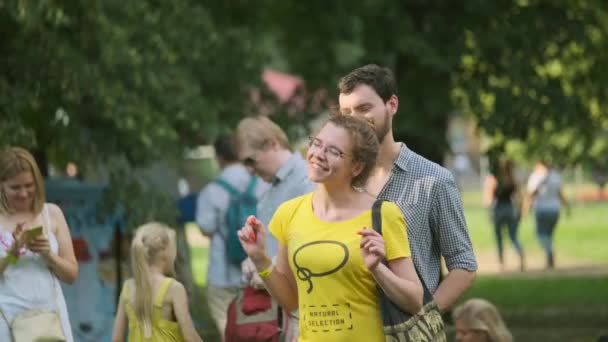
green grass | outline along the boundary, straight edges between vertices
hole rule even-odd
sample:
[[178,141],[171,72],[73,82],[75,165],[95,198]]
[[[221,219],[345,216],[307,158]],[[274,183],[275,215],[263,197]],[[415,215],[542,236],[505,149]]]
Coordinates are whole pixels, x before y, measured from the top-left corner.
[[[487,299],[497,306],[517,341],[597,341],[599,336],[608,334],[608,277],[535,272],[534,274],[479,275],[475,283],[460,301],[475,297]],[[568,258],[571,263],[602,265],[608,269],[608,203],[574,204],[570,217],[562,214],[554,235],[554,246],[559,268],[560,262]],[[463,194],[465,213],[475,251],[478,256],[495,258],[495,240],[489,210],[481,207],[480,193],[470,192]],[[522,218],[519,228],[519,237],[527,256],[540,258],[544,258],[542,250],[537,242],[532,215]],[[505,249],[513,249],[505,235]]]
[[[608,260],[608,249],[605,245],[608,241],[608,203],[590,203],[590,204],[574,206],[569,217],[562,211],[554,236],[554,247],[558,257],[574,258],[578,261],[592,263],[601,263],[606,264]],[[465,213],[471,238],[476,252],[495,251],[495,238],[489,210],[478,206],[466,206]],[[525,251],[529,254],[542,255],[542,251],[536,238],[533,215],[529,215],[521,220],[519,227],[519,237]],[[506,248],[512,248],[505,233]]]
[[559,276],[509,278],[502,276],[480,276],[461,301],[474,297],[487,299],[496,305],[514,336],[516,341],[596,341],[601,334],[608,334],[608,277],[579,277],[575,278]]

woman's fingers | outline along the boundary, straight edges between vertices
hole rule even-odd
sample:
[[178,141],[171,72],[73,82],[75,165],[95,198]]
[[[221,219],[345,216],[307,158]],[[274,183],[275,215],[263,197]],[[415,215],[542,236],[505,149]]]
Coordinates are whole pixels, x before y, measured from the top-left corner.
[[371,237],[367,237],[367,238],[362,239],[360,246],[360,247],[370,253],[376,254],[377,255],[383,257],[385,256],[385,251],[384,242],[383,240],[379,240]]
[[380,236],[367,236],[362,239],[360,243],[360,246],[363,247],[365,243],[366,243],[369,241],[376,241],[376,242],[381,244],[384,245],[384,241],[382,237]]
[[364,228],[358,231],[357,233],[360,235],[364,237],[371,236],[382,237],[382,235],[375,231],[375,230],[364,227]]
[[22,222],[19,223],[18,222],[12,234],[13,235],[13,239],[19,243],[20,245],[24,243],[24,223]]
[[252,227],[248,224],[246,224],[242,229],[237,232],[237,235],[241,241],[248,243],[255,243],[257,239],[257,235]]
[[250,234],[249,235],[250,230],[247,226],[245,227],[244,227],[240,230],[237,233],[237,237],[238,235],[239,239],[245,242],[248,242]]
[[252,215],[248,217],[248,218],[245,225],[248,226],[249,226],[256,232],[258,232],[264,229],[262,222],[254,216]]

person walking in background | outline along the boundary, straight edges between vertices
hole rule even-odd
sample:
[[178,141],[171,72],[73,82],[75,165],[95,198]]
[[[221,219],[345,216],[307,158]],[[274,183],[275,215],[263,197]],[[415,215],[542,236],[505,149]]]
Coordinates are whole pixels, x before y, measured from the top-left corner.
[[[249,190],[253,190],[253,194],[258,201],[263,192],[267,189],[268,185],[249,173],[247,169],[238,161],[233,135],[222,135],[217,138],[214,144],[216,159],[221,171],[216,180],[210,183],[201,190],[197,202],[196,221],[203,234],[210,237],[209,264],[207,274],[207,300],[211,315],[223,340],[227,317],[227,310],[230,303],[235,297],[242,284],[241,260],[237,262],[230,257],[228,244],[235,242],[240,249],[240,244],[236,235],[232,236],[243,225],[242,221],[235,227],[233,222],[229,223],[228,212],[238,193],[242,194]],[[233,251],[233,246],[229,249]]]
[[[414,263],[423,283],[434,296],[439,310],[447,310],[473,283],[477,268],[477,264],[468,232],[459,191],[453,176],[448,170],[426,159],[412,151],[403,143],[395,142],[392,130],[392,120],[398,109],[397,87],[393,74],[389,69],[374,65],[367,65],[354,70],[342,78],[338,84],[340,111],[345,114],[363,117],[373,120],[380,146],[376,168],[366,183],[362,185],[362,189],[377,198],[395,202],[400,207],[405,219]],[[447,275],[440,284],[442,255],[445,260],[448,271]]]
[[521,212],[521,206],[522,202],[519,188],[514,173],[514,169],[512,161],[507,159],[500,159],[498,163],[498,168],[495,176],[489,177],[486,182],[485,197],[484,201],[487,206],[491,206],[499,261],[501,270],[505,269],[503,246],[503,229],[506,227],[511,241],[520,258],[520,271],[524,271],[525,265],[523,249],[517,235]]
[[372,206],[376,199],[368,194],[356,189],[366,182],[375,165],[379,145],[372,126],[363,119],[339,114],[332,117],[310,141],[307,156],[309,178],[319,185],[314,192],[287,201],[278,208],[269,225],[270,232],[280,241],[275,265],[266,250],[266,230],[263,222],[252,216],[239,234],[243,245],[272,295],[287,310],[299,308],[301,316],[299,341],[384,341],[382,317],[377,292],[379,285],[400,308],[414,315],[422,306],[423,291],[411,259],[405,224],[401,211],[394,203],[386,202],[382,207],[383,236],[372,230]]
[[[263,222],[269,222],[278,207],[286,201],[313,191],[316,186],[308,179],[306,171],[306,162],[300,153],[292,151],[286,134],[280,127],[265,116],[246,118],[240,121],[237,127],[235,135],[236,145],[239,158],[249,171],[257,175],[270,184],[270,188],[263,194],[258,204],[258,219]],[[244,274],[251,285],[257,288],[263,287],[263,281],[259,277],[251,260],[247,259],[242,266]],[[283,330],[288,333],[283,337],[285,341],[289,341],[298,336],[298,327],[297,312],[291,312],[287,325]],[[278,242],[269,235],[266,244],[269,255],[274,258],[278,252]]]
[[553,243],[553,236],[560,214],[561,204],[566,205],[567,215],[570,211],[570,207],[563,193],[562,188],[561,176],[558,171],[550,167],[546,161],[540,160],[536,165],[528,180],[527,189],[528,195],[526,203],[525,212],[529,212],[529,206],[533,207],[537,236],[539,242],[545,251],[546,257],[546,266],[550,269],[555,267]]
[[[65,341],[72,342],[73,338],[64,296],[58,280],[70,284],[76,280],[78,273],[78,264],[75,257],[69,228],[62,211],[58,206],[45,202],[44,185],[40,170],[33,157],[27,150],[16,147],[9,147],[0,151],[0,314],[0,341],[9,341],[20,332],[11,331],[11,325],[25,317],[39,310],[50,310],[61,326],[57,328]],[[32,340],[43,339],[49,335],[34,335],[35,327],[27,327],[32,330],[27,334]]]
[[512,342],[513,338],[496,307],[488,301],[483,299],[474,298],[468,300],[454,309],[452,315],[456,331],[456,342]]
[[184,285],[167,275],[173,275],[176,252],[175,232],[170,228],[159,223],[152,222],[139,227],[136,231],[131,248],[131,261],[134,278],[126,281],[123,286],[120,297],[112,335],[112,342],[123,342],[128,325],[128,341],[133,342],[156,341],[161,342],[202,341],[194,327],[189,310],[187,294]]

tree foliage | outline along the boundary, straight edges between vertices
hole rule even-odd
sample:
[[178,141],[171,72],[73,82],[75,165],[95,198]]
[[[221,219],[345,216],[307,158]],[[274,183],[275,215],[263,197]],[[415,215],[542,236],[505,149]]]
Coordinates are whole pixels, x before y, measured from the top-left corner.
[[61,2],[32,2],[24,1],[3,3],[0,8],[2,31],[0,46],[4,57],[0,69],[1,111],[8,125],[3,125],[2,143],[25,145],[30,148],[54,151],[56,156],[83,159],[91,157],[97,160],[110,156],[123,155],[135,166],[150,160],[181,155],[183,147],[209,141],[223,124],[228,125],[239,119],[249,88],[259,80],[258,50],[249,32],[241,28],[223,27],[217,24],[209,10],[194,1],[159,2],[155,1],[72,1]]
[[[449,149],[446,139],[447,121],[452,113],[470,115],[498,145],[513,139],[525,142],[531,155],[553,154],[564,164],[597,158],[605,160],[607,120],[608,8],[601,0],[570,0],[462,1],[442,0],[282,1],[205,1],[183,0],[167,1],[69,0],[60,2],[15,0],[0,2],[0,144],[22,145],[58,164],[74,159],[84,166],[112,160],[112,169],[121,170],[110,177],[115,182],[137,182],[128,171],[152,161],[181,159],[184,148],[209,141],[219,132],[229,129],[243,116],[257,111],[250,103],[252,87],[260,87],[260,75],[265,67],[273,67],[302,77],[310,93],[319,89],[327,91],[327,97],[335,99],[337,79],[354,68],[367,63],[380,63],[394,69],[399,85],[400,108],[394,122],[395,137],[438,163]],[[275,112],[286,112],[276,117],[290,133],[301,134],[303,125],[320,109],[310,98],[293,114],[291,104],[273,106]]]
[[[526,0],[495,2],[478,0],[461,2],[445,0],[377,1],[313,1],[304,3],[282,2],[267,10],[277,43],[287,61],[289,70],[303,76],[312,86],[333,89],[339,77],[355,67],[372,62],[387,65],[395,71],[399,86],[400,110],[394,121],[395,135],[432,160],[441,161],[448,147],[445,139],[446,123],[450,113],[462,113],[474,117],[483,131],[499,140],[510,139],[526,140],[531,150],[541,153],[550,151],[565,157],[563,162],[571,163],[581,159],[587,149],[598,137],[598,129],[606,127],[606,85],[608,56],[608,9],[602,1],[542,1]],[[581,144],[576,147],[572,144],[548,146],[545,136],[573,130],[574,134],[566,133]]]
[[[212,11],[196,1],[144,1],[128,2],[115,0],[93,1],[0,1],[0,117],[0,145],[19,145],[33,150],[43,167],[47,160],[62,166],[69,160],[77,161],[83,169],[105,163],[108,172],[144,166],[151,161],[162,160],[175,161],[181,158],[186,147],[208,142],[225,127],[230,127],[242,116],[249,89],[259,83],[260,53],[252,32],[241,26],[233,26],[215,18]],[[127,194],[117,200],[134,202],[133,197],[145,197],[145,187],[134,172],[120,172],[120,176],[110,174],[114,188],[140,188],[139,195]]]
[[595,156],[589,153],[590,149],[606,136],[602,133],[608,126],[607,98],[608,92],[605,86],[608,75],[608,12],[605,3],[597,1],[516,1],[493,12],[493,16],[481,16],[487,9],[497,5],[477,3],[472,14],[479,19],[471,22],[464,32],[464,47],[459,68],[453,75],[452,97],[462,110],[475,116],[484,131],[500,143],[510,139],[516,139],[525,143],[531,155],[552,159],[558,164],[572,164]]

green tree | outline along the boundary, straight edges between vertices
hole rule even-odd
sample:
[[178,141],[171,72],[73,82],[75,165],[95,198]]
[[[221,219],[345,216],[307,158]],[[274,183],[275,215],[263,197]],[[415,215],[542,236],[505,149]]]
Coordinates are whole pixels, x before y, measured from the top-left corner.
[[[185,148],[210,141],[219,131],[234,124],[241,117],[251,87],[259,84],[260,66],[260,52],[253,33],[240,26],[234,27],[214,18],[214,13],[197,1],[86,1],[72,0],[60,2],[16,1],[0,2],[0,50],[3,56],[0,63],[0,145],[19,145],[32,149],[43,167],[47,161],[61,165],[70,160],[75,160],[86,169],[103,162],[112,174],[115,188],[149,190],[140,179],[133,179],[131,170],[157,160],[173,162],[180,160]],[[133,201],[133,193],[125,193],[121,199],[133,204],[133,210],[145,210]]]
[[[334,91],[338,78],[355,67],[372,62],[386,65],[394,70],[399,85],[400,109],[393,123],[396,137],[431,159],[441,162],[448,148],[445,132],[450,113],[460,112],[474,117],[483,131],[492,136],[526,140],[534,135],[547,136],[575,128],[577,140],[583,139],[585,148],[593,142],[597,128],[606,125],[606,91],[600,86],[606,79],[608,19],[606,5],[600,1],[527,1],[491,2],[478,0],[462,2],[443,0],[421,1],[313,1],[304,3],[286,2],[266,6],[268,29],[284,59],[279,59],[287,70],[302,76],[311,88],[322,87]],[[566,145],[567,155],[574,155],[567,163],[580,159],[580,154],[570,153],[571,145]],[[530,149],[542,151],[545,141],[530,144]]]
[[565,165],[579,162],[587,158],[590,147],[601,137],[599,133],[608,126],[607,95],[605,87],[608,56],[608,11],[605,3],[598,1],[514,1],[489,15],[482,15],[496,5],[479,3],[475,4],[472,14],[477,18],[464,28],[464,46],[459,69],[453,75],[453,98],[462,110],[473,115],[486,133],[500,140],[516,139],[525,143],[531,155],[552,159],[555,163]]

